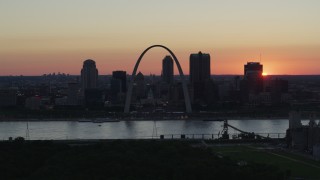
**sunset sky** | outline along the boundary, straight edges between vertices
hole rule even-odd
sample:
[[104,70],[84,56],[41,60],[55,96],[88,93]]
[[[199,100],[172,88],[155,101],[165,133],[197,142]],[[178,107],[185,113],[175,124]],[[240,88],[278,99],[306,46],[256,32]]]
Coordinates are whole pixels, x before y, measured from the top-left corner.
[[[181,64],[185,74],[189,74],[189,54],[200,51],[211,54],[211,74],[243,74],[243,65],[249,61],[259,61],[261,52],[261,62],[264,66],[265,72],[269,74],[320,74],[320,0],[180,0],[54,0],[0,0],[0,75],[38,75],[55,72],[67,73],[76,75],[80,73],[83,61],[87,59],[95,60],[100,74],[111,74],[113,70],[125,70],[130,74],[141,52],[150,45],[159,44],[167,46],[175,53]],[[144,58],[139,69],[145,74],[161,74],[161,61],[168,53],[161,49],[152,49]]]

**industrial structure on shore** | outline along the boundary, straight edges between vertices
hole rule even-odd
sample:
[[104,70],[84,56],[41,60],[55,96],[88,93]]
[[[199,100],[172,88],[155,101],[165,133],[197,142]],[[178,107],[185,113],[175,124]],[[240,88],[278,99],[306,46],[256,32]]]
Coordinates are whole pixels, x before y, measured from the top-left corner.
[[316,123],[314,115],[310,117],[310,120],[308,125],[302,125],[301,120],[301,114],[298,112],[294,111],[290,113],[289,122],[289,128],[286,133],[288,146],[291,148],[312,153],[315,159],[320,160],[320,122]]

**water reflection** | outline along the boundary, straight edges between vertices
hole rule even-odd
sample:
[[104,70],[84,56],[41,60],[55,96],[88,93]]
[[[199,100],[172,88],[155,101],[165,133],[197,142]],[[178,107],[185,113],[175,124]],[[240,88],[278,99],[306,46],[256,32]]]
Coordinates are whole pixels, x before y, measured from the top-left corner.
[[[29,122],[29,133],[30,139],[124,139],[145,138],[149,138],[155,135],[155,127],[157,136],[161,134],[217,134],[222,130],[223,122],[209,121],[198,121],[186,120],[172,121],[168,120],[166,121],[126,121],[103,123],[82,122],[60,121],[38,122]],[[228,123],[244,131],[259,133],[284,133],[288,127],[288,120],[229,120]],[[27,129],[26,122],[0,122],[0,139],[7,139],[10,137],[15,137],[19,136],[26,137],[26,133]],[[237,133],[234,129],[229,128],[229,133]],[[309,121],[303,121],[303,124],[307,124]]]

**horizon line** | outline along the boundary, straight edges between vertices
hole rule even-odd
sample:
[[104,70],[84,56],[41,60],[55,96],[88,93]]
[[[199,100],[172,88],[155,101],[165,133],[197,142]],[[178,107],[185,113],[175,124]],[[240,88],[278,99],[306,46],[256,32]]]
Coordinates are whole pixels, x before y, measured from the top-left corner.
[[[268,76],[320,76],[320,74],[269,74],[265,76],[267,77]],[[22,75],[0,75],[0,77],[16,77],[23,76],[30,77],[39,76],[43,76],[46,74],[36,75],[26,75],[20,74]],[[212,74],[209,76],[244,76],[244,74]],[[81,74],[72,74],[64,73],[65,75],[74,76],[81,76]],[[112,76],[112,72],[111,74],[99,74],[99,76]],[[144,76],[147,76],[152,75],[161,76],[161,74],[148,74]],[[181,76],[178,74],[174,74],[174,76]],[[185,76],[189,76],[189,74],[184,74]],[[130,76],[133,74],[126,74]],[[63,73],[59,73],[61,74],[60,75],[63,75]],[[59,75],[59,74],[55,74],[55,75]],[[48,74],[47,74],[45,75],[50,75]]]

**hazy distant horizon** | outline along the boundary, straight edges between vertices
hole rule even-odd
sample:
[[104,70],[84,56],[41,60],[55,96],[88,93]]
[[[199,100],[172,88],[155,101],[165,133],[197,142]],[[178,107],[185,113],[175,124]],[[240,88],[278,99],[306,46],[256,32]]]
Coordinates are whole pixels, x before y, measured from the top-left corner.
[[[272,76],[320,76],[320,74],[269,74],[264,76],[267,76],[265,77]],[[35,77],[40,76],[38,77],[45,75],[43,74],[39,75],[25,75],[21,74],[23,75],[0,75],[0,77],[17,77],[21,76],[28,77]],[[242,74],[211,74],[211,76],[245,76]],[[74,76],[82,76],[79,74],[71,74],[65,73],[65,75]],[[99,76],[112,76],[112,74],[99,74]],[[146,74],[142,72],[144,76],[150,76],[150,74]],[[129,73],[127,71],[127,75],[131,76],[131,73],[133,72]],[[151,75],[162,76],[159,74],[153,74]],[[181,76],[178,74],[174,74],[174,76]],[[58,72],[56,72],[55,71],[55,75],[58,75]],[[189,74],[184,74],[185,76],[189,76]],[[65,72],[59,72],[62,74]],[[50,73],[46,74],[45,72],[46,75],[49,75]],[[52,73],[50,74],[54,73],[54,72],[50,72]]]

